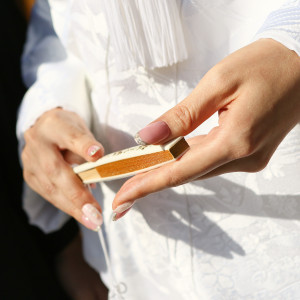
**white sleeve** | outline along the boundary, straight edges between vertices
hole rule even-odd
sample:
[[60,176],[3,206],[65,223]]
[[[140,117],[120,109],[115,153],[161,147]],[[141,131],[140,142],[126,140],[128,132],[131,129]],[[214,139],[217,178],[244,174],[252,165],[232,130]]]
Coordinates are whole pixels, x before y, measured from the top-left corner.
[[28,30],[27,37],[22,59],[22,72],[23,80],[29,89],[24,97],[19,110],[17,125],[17,134],[21,149],[24,145],[23,135],[26,130],[33,125],[38,117],[46,111],[56,107],[61,107],[67,110],[73,111],[80,115],[89,126],[91,115],[90,108],[89,87],[84,66],[77,57],[67,52],[58,37],[53,27],[49,5],[47,0],[37,0],[33,10]]
[[267,18],[255,37],[255,41],[261,38],[271,38],[281,43],[290,49],[294,51],[300,56],[300,0],[289,0],[279,9],[271,13]]
[[[20,151],[24,146],[24,133],[29,127],[33,125],[38,117],[46,111],[56,107],[61,107],[67,110],[73,111],[80,115],[86,122],[89,126],[90,118],[90,106],[89,93],[84,66],[76,57],[67,53],[64,47],[54,29],[51,16],[50,7],[47,0],[37,0],[33,9],[22,59],[22,71],[23,79],[28,88],[20,107],[18,116],[17,127],[17,134],[19,141],[19,145]],[[23,206],[29,218],[30,223],[38,226],[45,232],[50,232],[59,229],[70,217],[55,207],[33,191],[25,184],[23,195]]]

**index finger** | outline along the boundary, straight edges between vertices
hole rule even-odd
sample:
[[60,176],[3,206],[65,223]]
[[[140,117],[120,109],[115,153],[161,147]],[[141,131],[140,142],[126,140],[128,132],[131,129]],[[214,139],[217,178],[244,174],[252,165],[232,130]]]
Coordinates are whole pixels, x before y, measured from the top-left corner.
[[85,185],[81,181],[71,168],[67,168],[66,172],[62,173],[59,179],[58,177],[56,182],[57,186],[61,192],[62,201],[60,201],[60,205],[65,205],[65,210],[70,214],[78,221],[90,229],[97,230],[101,225],[103,221],[101,213],[103,213],[99,204],[93,196],[90,189]]
[[130,179],[121,187],[114,200],[112,206],[114,210],[119,206],[127,202],[134,201],[147,195],[167,188],[176,186],[193,180],[207,173],[229,161],[229,156],[226,147],[220,147],[224,144],[222,139],[213,139],[211,135],[206,135],[208,136],[200,138],[196,137],[190,143],[190,150],[188,151],[178,160],[154,170],[141,174],[135,176]]
[[78,221],[90,229],[97,230],[102,223],[101,207],[87,188],[73,171],[72,167],[63,160],[62,156],[59,155],[58,150],[53,152],[45,149],[44,154],[46,154],[47,160],[44,160],[41,165],[38,165],[38,170],[33,165],[33,169],[26,170],[28,184],[38,193],[56,207],[75,218]]

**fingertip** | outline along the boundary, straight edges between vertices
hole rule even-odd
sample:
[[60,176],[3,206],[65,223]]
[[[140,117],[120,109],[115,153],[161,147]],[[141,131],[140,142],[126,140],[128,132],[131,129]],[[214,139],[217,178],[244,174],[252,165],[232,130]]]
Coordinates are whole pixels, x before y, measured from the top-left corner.
[[101,227],[102,223],[99,225],[96,224],[89,219],[86,215],[82,214],[81,221],[82,224],[87,228],[94,231],[99,231]]
[[101,158],[104,154],[104,150],[103,146],[94,144],[95,145],[92,145],[88,148],[87,153],[88,157],[93,160]]
[[102,215],[101,210],[94,205],[90,203],[87,203],[83,205],[81,209],[82,213],[81,220],[82,222],[86,227],[95,231],[98,231],[103,223],[103,219]]
[[124,203],[116,207],[113,211],[112,220],[115,221],[123,217],[132,207],[134,205],[135,201],[131,201]]
[[117,193],[112,203],[112,209],[115,210],[118,206],[122,205],[127,202],[133,203],[134,201],[147,195],[149,193],[142,193],[144,192],[142,188],[143,186],[143,178],[146,174],[147,173],[143,173],[134,176],[125,182]]

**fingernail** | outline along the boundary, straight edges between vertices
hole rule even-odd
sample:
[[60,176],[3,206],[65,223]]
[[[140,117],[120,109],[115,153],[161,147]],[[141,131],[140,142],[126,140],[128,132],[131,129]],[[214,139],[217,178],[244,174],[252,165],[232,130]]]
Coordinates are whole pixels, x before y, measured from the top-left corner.
[[93,230],[98,231],[103,222],[103,219],[101,214],[99,210],[91,204],[89,202],[82,207],[82,210],[83,214],[82,219],[84,224],[89,228]]
[[133,201],[129,201],[131,202],[127,202],[119,206],[113,211],[112,220],[115,221],[121,218],[122,217],[131,209],[135,202]]
[[89,147],[88,150],[88,155],[90,156],[94,156],[101,148],[101,147],[97,145],[93,145]]
[[139,131],[135,136],[135,140],[137,144],[143,145],[159,143],[161,141],[165,139],[169,136],[171,132],[169,126],[163,121],[157,121],[157,122],[149,124],[144,128]]

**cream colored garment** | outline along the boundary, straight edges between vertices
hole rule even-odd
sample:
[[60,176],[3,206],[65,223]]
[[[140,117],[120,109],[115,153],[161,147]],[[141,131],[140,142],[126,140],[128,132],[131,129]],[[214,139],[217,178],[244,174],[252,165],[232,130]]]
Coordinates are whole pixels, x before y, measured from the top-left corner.
[[[121,294],[125,300],[173,300],[300,299],[300,291],[300,126],[296,126],[279,147],[266,169],[256,174],[236,173],[188,184],[157,193],[140,200],[124,218],[116,222],[111,222],[111,201],[123,182],[116,181],[103,184],[93,193],[103,208],[105,238],[108,244],[113,270],[113,275],[117,282],[123,282]],[[149,69],[142,66],[119,72],[115,50],[106,20],[98,0],[87,0],[88,7],[92,7],[96,17],[91,19],[81,7],[83,0],[74,0],[71,11],[63,0],[50,0],[52,16],[58,34],[72,58],[72,66],[82,66],[92,85],[91,100],[83,92],[78,96],[72,89],[68,90],[68,104],[84,118],[89,110],[93,133],[103,144],[108,153],[134,144],[133,136],[141,128],[172,107],[191,92],[203,75],[222,58],[251,41],[271,11],[275,10],[285,1],[267,0],[263,1],[225,0],[191,0],[181,1],[179,10],[187,52],[187,60],[166,67]],[[55,209],[41,199],[33,198],[30,192],[26,194],[25,205],[32,222],[49,231],[56,229],[61,222],[61,214],[55,214]],[[82,227],[83,245],[86,260],[99,272],[106,283],[110,283],[103,255],[100,250],[97,234]],[[39,93],[31,92],[22,108],[19,123],[19,138],[36,112],[40,113],[45,105],[50,106],[51,102],[48,96],[44,102],[34,96]],[[54,94],[58,87],[63,88],[73,72],[61,73],[61,69],[70,68],[70,59],[59,63],[58,73],[65,77],[56,80],[54,64],[50,64],[48,85],[41,92],[47,93],[47,89]],[[276,34],[281,33],[295,48],[299,47],[298,39],[300,28],[299,27],[277,28]],[[217,124],[217,116],[213,116],[191,135],[205,133]],[[280,20],[288,15],[292,18],[294,9],[290,7],[290,12],[280,17],[280,12],[276,15]],[[43,64],[41,75],[47,74],[48,65]],[[39,89],[39,81],[32,88]],[[293,35],[288,35],[293,28]],[[53,98],[53,106],[57,104]]]

